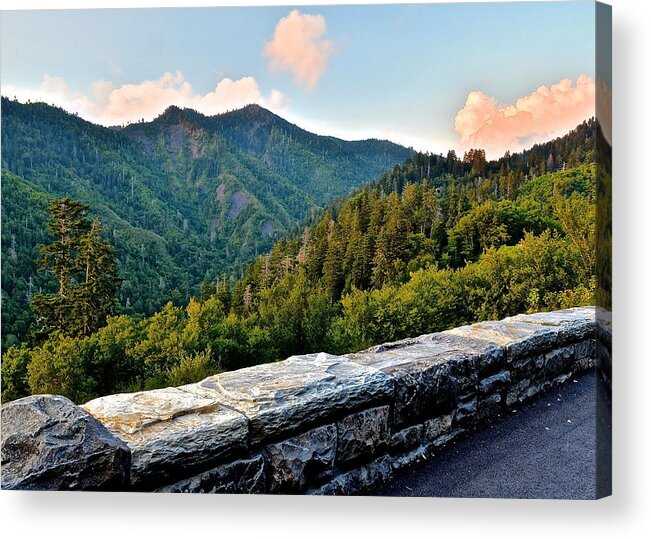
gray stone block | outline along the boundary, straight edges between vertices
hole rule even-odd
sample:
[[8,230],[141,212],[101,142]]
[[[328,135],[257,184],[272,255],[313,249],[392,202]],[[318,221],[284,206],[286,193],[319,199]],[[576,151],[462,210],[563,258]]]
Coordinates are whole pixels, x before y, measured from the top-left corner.
[[337,424],[337,463],[344,465],[369,459],[377,452],[388,445],[390,437],[389,414],[390,410],[389,406],[383,406],[355,413],[346,417]]
[[558,328],[558,344],[560,345],[582,340],[594,338],[596,329],[595,307],[579,307],[564,310],[531,314],[521,314],[511,317],[506,318],[504,321],[521,322],[554,327]]
[[552,380],[549,385],[551,387],[555,387],[563,384],[572,378],[572,374],[561,374]]
[[478,422],[487,422],[499,416],[502,411],[503,400],[501,394],[496,393],[483,398],[478,401],[477,418]]
[[317,489],[310,491],[309,494],[320,495],[359,495],[379,486],[390,478],[392,474],[392,461],[390,457],[386,455],[369,463],[344,474],[339,475],[330,482]]
[[434,344],[445,347],[453,351],[462,353],[473,359],[472,366],[474,370],[473,375],[473,383],[477,378],[487,376],[503,369],[506,365],[506,348],[500,344],[474,338],[464,335],[455,335],[448,331],[424,335],[417,339],[423,342]]
[[545,356],[542,354],[538,354],[518,358],[514,360],[510,367],[510,371],[512,375],[512,379],[515,381],[532,378],[540,378],[541,382],[544,378],[544,372]]
[[612,349],[612,313],[604,308],[597,307],[595,312],[596,316],[596,338],[600,341],[610,350]]
[[158,489],[156,492],[167,493],[214,493],[237,494],[257,494],[266,492],[265,462],[261,454],[251,458],[238,460],[221,465],[192,477]]
[[551,380],[562,374],[571,372],[574,367],[575,359],[575,350],[573,345],[568,345],[547,352],[545,355],[545,363],[544,367],[545,377],[546,380]]
[[560,331],[558,327],[521,322],[497,321],[489,321],[452,329],[443,333],[483,341],[485,341],[505,347],[507,356],[507,362],[511,363],[517,358],[551,349],[556,345]]
[[453,426],[466,426],[474,423],[477,412],[478,401],[477,397],[473,395],[474,396],[467,397],[460,401],[456,409],[453,413]]
[[393,434],[390,441],[390,451],[394,454],[400,454],[411,450],[419,446],[422,442],[424,428],[423,424],[417,424],[405,428]]
[[509,386],[511,382],[511,376],[509,371],[503,371],[482,380],[478,383],[478,389],[481,394],[489,394],[503,389]]
[[393,379],[395,388],[393,421],[396,427],[418,422],[423,418],[450,411],[454,407],[458,394],[466,392],[476,382],[476,364],[480,356],[477,352],[454,349],[444,343],[423,342],[369,353],[350,354],[346,357],[359,364],[377,369]]
[[393,380],[384,373],[341,357],[324,354],[314,354],[305,356],[294,356],[284,361],[259,365],[210,377],[195,385],[195,391],[210,396],[245,415],[249,419],[251,441],[254,445],[278,440],[316,425],[325,423],[347,412],[389,402],[394,394]]
[[521,400],[526,400],[531,398],[535,396],[544,390],[544,385],[542,384],[532,384],[527,387],[527,388],[524,392],[524,393]]
[[596,365],[601,377],[609,388],[611,388],[612,382],[612,358],[610,348],[600,341],[597,341],[596,346]]
[[596,363],[596,342],[593,338],[588,340],[582,341],[575,344],[575,369],[579,371],[587,370],[594,367]]
[[278,443],[268,445],[265,451],[269,464],[269,488],[271,492],[286,493],[302,492],[308,488],[332,478],[334,465],[337,439],[337,427],[332,424],[316,428]]
[[455,441],[463,435],[467,430],[463,428],[457,427],[433,440],[433,441],[425,446],[426,451],[428,455],[432,455],[438,450],[449,445]]
[[85,404],[84,408],[100,421],[115,435],[126,442],[132,452],[131,480],[133,485],[144,488],[167,483],[198,468],[206,468],[247,448],[248,422],[242,414],[224,406],[214,398],[209,398],[185,389],[189,386],[181,388],[170,388],[136,393],[111,395],[93,400]]
[[526,392],[530,385],[530,379],[524,379],[512,385],[508,391],[505,398],[505,402],[506,406],[512,406],[523,401],[526,397]]
[[425,443],[431,442],[447,433],[451,428],[453,417],[452,413],[443,416],[425,421],[424,424],[423,439]]
[[122,490],[129,487],[130,453],[126,445],[108,431],[106,427],[81,408],[65,397],[49,395],[35,395],[2,405],[1,458],[2,462],[1,475],[2,489],[31,490]]
[[414,464],[428,459],[429,453],[426,446],[420,446],[412,450],[397,457],[392,460],[391,464],[393,471],[398,471],[408,467]]

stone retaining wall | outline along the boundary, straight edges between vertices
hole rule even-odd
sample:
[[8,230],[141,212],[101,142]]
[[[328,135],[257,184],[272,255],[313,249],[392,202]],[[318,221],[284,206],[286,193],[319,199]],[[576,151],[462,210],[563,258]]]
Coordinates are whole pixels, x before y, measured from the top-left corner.
[[[195,384],[138,393],[112,395],[92,400],[80,408],[67,401],[74,415],[84,411],[104,440],[110,433],[113,450],[94,446],[84,450],[113,455],[129,453],[122,461],[124,470],[114,470],[114,466],[92,467],[94,460],[77,455],[78,475],[87,479],[83,482],[72,476],[50,483],[42,481],[42,488],[105,488],[173,492],[360,494],[388,480],[395,471],[420,459],[433,457],[437,450],[482,425],[512,411],[518,404],[582,371],[595,367],[595,308],[587,307],[517,316],[497,322],[485,322],[375,347],[361,352],[342,356],[312,354],[216,375]],[[41,458],[34,472],[27,463],[30,449],[17,406],[30,407],[33,399],[62,398],[39,396],[13,402],[3,407],[2,488],[39,488],[39,477],[57,475]],[[42,436],[46,413],[35,427]],[[60,431],[68,419],[55,421]]]
[[596,356],[597,368],[601,377],[610,391],[612,388],[612,359],[611,355],[612,349],[612,313],[602,308],[596,308]]

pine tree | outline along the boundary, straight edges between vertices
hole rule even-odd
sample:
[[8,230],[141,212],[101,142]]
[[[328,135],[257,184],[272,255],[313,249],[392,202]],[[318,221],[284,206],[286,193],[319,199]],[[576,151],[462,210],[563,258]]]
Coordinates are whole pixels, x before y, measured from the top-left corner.
[[460,202],[459,194],[458,194],[456,182],[453,181],[448,190],[447,203],[447,217],[446,221],[448,227],[453,227],[458,219],[459,216]]
[[385,225],[381,230],[377,239],[375,256],[373,262],[373,286],[379,288],[392,281],[397,277],[400,261],[404,254],[406,241],[408,232],[408,224],[402,215],[402,209],[396,194],[392,193],[388,198],[390,199],[390,208]]
[[59,283],[58,295],[62,297],[66,296],[72,284],[73,277],[77,269],[76,264],[76,254],[78,250],[81,238],[91,227],[87,216],[89,208],[77,201],[66,198],[52,200],[47,210],[51,217],[48,227],[50,236],[56,240],[48,245],[39,245],[41,258],[38,262],[42,267],[41,271],[50,270],[56,277]]
[[40,245],[39,271],[50,271],[58,280],[58,292],[51,294],[38,294],[33,297],[31,304],[38,316],[40,326],[39,333],[46,335],[56,330],[71,336],[88,335],[105,325],[107,317],[115,312],[115,298],[120,280],[117,276],[115,257],[112,246],[101,238],[102,227],[98,218],[91,222],[88,217],[88,207],[67,197],[51,201],[48,210],[50,214],[49,235],[55,240],[47,245]]
[[101,238],[102,226],[98,218],[92,221],[89,232],[81,237],[78,256],[80,266],[84,274],[84,281],[76,288],[74,304],[79,332],[84,335],[89,335],[106,324],[107,317],[115,314],[115,299],[121,279],[118,278],[114,251],[112,246]]
[[232,295],[231,288],[229,280],[227,276],[223,275],[216,287],[215,297],[218,299],[223,306],[225,315],[230,309],[232,301]]
[[423,233],[427,234],[429,238],[433,237],[434,228],[436,221],[440,219],[440,210],[436,190],[437,189],[428,187],[424,182],[422,188],[423,192],[422,196],[423,212],[424,217],[423,228]]
[[334,300],[339,299],[344,283],[344,277],[341,264],[342,254],[341,244],[335,240],[329,243],[324,262],[323,269],[323,281],[330,298]]

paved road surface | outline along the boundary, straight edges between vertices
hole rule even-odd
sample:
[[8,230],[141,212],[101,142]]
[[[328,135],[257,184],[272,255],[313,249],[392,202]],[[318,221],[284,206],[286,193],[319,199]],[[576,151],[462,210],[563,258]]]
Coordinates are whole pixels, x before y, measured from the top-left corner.
[[523,406],[509,416],[442,451],[436,456],[401,473],[389,484],[376,491],[371,495],[394,496],[554,498],[591,499],[596,498],[596,450],[595,443],[596,421],[596,376],[591,373],[569,381],[562,386],[549,391]]

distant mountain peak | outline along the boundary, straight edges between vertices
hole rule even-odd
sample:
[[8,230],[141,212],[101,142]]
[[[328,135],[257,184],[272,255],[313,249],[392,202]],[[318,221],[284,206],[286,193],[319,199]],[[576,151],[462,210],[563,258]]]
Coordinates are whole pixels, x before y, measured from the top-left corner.
[[170,105],[157,117],[153,121],[153,123],[160,123],[171,124],[178,123],[185,119],[187,121],[188,112],[193,112],[196,114],[201,114],[196,111],[192,111],[192,109],[182,108],[176,105]]
[[250,103],[241,108],[244,110],[257,111],[261,111],[272,112],[256,103]]
[[223,122],[234,122],[237,124],[248,124],[252,122],[259,124],[276,125],[287,122],[272,112],[257,104],[252,103],[240,108],[213,115],[208,115],[194,109],[172,105],[168,106],[162,113],[150,122],[144,123],[154,126],[170,126],[182,124],[191,124],[195,126],[210,130]]
[[216,119],[236,118],[239,119],[243,118],[248,120],[252,119],[261,120],[268,122],[288,122],[280,116],[256,103],[250,103],[243,107],[225,112],[211,117],[211,118]]
[[171,105],[169,106],[168,106],[162,114],[162,115],[169,114],[177,113],[181,111],[182,110],[181,107],[180,107],[176,105]]

